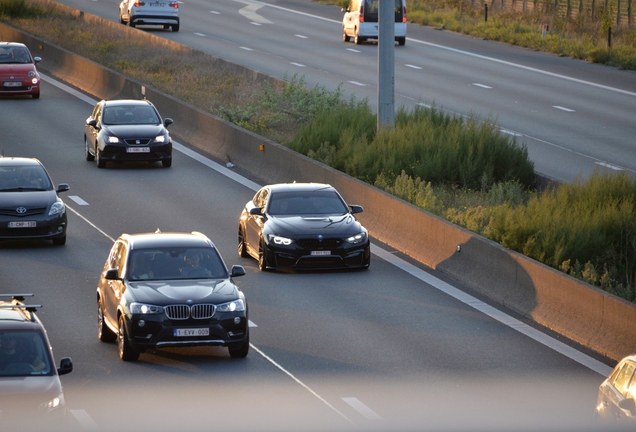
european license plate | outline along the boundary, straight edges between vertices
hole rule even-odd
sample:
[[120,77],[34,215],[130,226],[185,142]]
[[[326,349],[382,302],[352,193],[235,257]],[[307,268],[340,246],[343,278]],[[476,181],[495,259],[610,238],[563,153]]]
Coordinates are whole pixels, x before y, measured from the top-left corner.
[[195,329],[174,329],[174,333],[173,331],[175,337],[204,336],[209,336],[209,328],[199,328]]
[[3,85],[5,87],[20,87],[22,86],[22,82],[4,82]]
[[323,251],[311,251],[310,254],[313,255],[331,255],[331,251],[321,250]]
[[8,228],[31,228],[36,227],[36,222],[34,221],[16,221],[14,222],[9,222]]
[[148,147],[131,147],[127,148],[127,150],[128,153],[148,153],[150,152],[150,148]]

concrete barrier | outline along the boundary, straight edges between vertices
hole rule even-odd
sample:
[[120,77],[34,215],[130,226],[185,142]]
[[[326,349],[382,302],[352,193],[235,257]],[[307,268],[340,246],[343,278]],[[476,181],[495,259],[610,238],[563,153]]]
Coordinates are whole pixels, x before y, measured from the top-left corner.
[[[232,161],[236,166],[267,183],[298,181],[326,182],[335,186],[349,203],[363,205],[366,211],[358,216],[374,238],[428,266],[438,270],[490,299],[607,357],[617,360],[636,351],[636,305],[623,300],[452,224],[356,179],[292,151],[287,148],[211,115],[154,89],[146,88],[146,97],[154,103],[162,114],[175,120],[170,131],[175,138],[219,159]],[[0,23],[0,39],[22,41],[45,60],[38,65],[41,70],[98,98],[140,98],[142,84],[67,51]],[[211,57],[217,64],[256,80],[274,79],[236,65]],[[167,42],[143,31],[125,28],[140,37]],[[103,25],[111,25],[123,29],[119,24],[99,19]],[[84,13],[84,19],[97,19]]]

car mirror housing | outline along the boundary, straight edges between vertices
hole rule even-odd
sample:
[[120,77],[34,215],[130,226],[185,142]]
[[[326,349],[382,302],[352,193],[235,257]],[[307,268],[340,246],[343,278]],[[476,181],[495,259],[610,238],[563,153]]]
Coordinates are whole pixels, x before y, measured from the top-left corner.
[[364,211],[363,207],[358,205],[350,205],[351,213],[352,214],[360,213]]
[[60,360],[60,366],[57,371],[58,371],[58,375],[64,375],[69,373],[73,371],[73,364],[71,358],[65,357]]
[[172,124],[173,124],[174,120],[170,118],[166,118],[164,121],[164,126],[167,127]]
[[254,207],[249,210],[249,213],[253,215],[258,215],[262,216],[263,215],[262,208],[260,207]]
[[86,120],[86,124],[90,126],[95,127],[97,124],[96,120],[91,118],[90,118]]
[[244,267],[239,265],[233,265],[231,269],[231,277],[235,277],[242,276],[246,274]]
[[104,275],[104,278],[108,280],[115,280],[119,279],[118,273],[117,269],[108,269]]
[[59,184],[56,193],[65,192],[69,190],[69,185],[65,183],[60,183],[62,184]]

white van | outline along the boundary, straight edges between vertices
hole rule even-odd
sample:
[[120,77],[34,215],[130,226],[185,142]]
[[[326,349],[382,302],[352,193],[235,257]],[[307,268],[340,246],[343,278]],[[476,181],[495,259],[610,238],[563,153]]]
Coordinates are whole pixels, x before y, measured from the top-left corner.
[[[349,4],[347,8],[341,9],[344,13],[343,22],[343,41],[348,42],[353,36],[355,44],[360,44],[367,39],[378,39],[378,33],[379,0],[349,0]],[[399,45],[404,45],[406,40],[407,23],[406,0],[395,0],[395,39]]]

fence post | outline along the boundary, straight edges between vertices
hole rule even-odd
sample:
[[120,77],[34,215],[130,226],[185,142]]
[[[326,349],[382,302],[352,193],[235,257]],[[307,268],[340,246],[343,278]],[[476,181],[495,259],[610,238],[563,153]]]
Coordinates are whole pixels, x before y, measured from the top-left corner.
[[485,22],[487,22],[488,18],[488,4],[486,3],[484,4],[485,10]]

